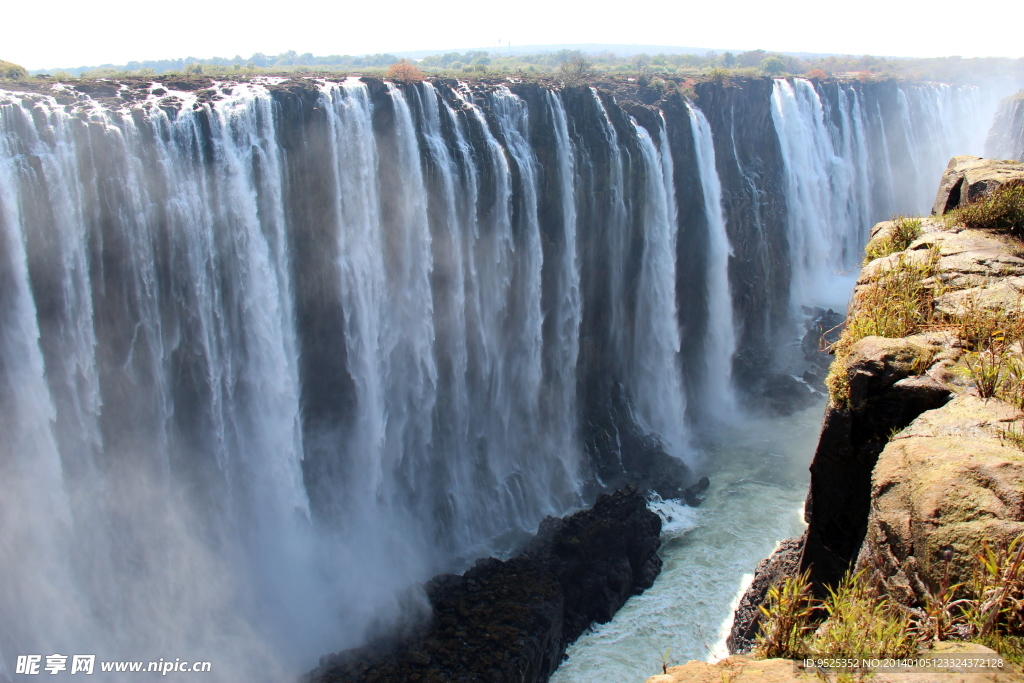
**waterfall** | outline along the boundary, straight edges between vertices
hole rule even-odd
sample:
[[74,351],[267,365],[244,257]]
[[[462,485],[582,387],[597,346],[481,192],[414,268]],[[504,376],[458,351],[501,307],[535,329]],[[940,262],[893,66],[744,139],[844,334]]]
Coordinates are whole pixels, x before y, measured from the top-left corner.
[[736,348],[736,341],[731,289],[728,276],[729,258],[733,253],[727,232],[722,203],[722,189],[716,166],[715,154],[710,126],[704,114],[689,102],[687,106],[695,148],[708,228],[707,277],[706,281],[709,315],[704,354],[706,369],[704,385],[705,399],[711,408],[712,413],[722,417],[727,416],[735,408],[732,383],[732,357]]
[[644,242],[637,291],[637,307],[634,332],[632,386],[639,415],[660,436],[667,452],[680,457],[685,449],[685,434],[680,417],[685,414],[685,402],[679,370],[680,332],[674,292],[675,280],[675,257],[678,226],[675,203],[672,160],[667,151],[663,122],[659,118],[658,146],[645,128],[633,121],[643,158],[645,177],[643,214]]
[[0,569],[0,613],[22,615],[0,626],[0,677],[8,676],[19,653],[93,653],[107,661],[186,657],[215,662],[212,680],[280,680],[312,666],[319,655],[362,643],[429,609],[417,584],[442,571],[462,571],[476,556],[512,553],[543,519],[584,504],[604,485],[599,476],[657,448],[696,467],[688,426],[708,414],[729,419],[759,358],[769,356],[775,301],[808,302],[831,287],[830,273],[854,266],[871,221],[930,203],[920,192],[952,152],[980,135],[953,122],[983,108],[971,90],[929,85],[877,86],[776,80],[773,93],[709,85],[700,107],[623,105],[594,89],[439,82],[395,85],[371,79],[277,81],[257,78],[192,93],[154,84],[121,108],[60,86],[48,95],[0,91]]
[[[869,226],[899,213],[922,215],[929,212],[933,189],[951,155],[980,152],[985,126],[992,112],[977,88],[954,88],[941,84],[891,84],[870,90],[854,83],[833,83],[817,87],[806,79],[775,79],[771,112],[783,153],[790,220],[787,233],[792,264],[791,299],[793,303],[835,305],[846,296],[834,290],[832,274],[856,268]],[[870,177],[868,169],[878,169]]]

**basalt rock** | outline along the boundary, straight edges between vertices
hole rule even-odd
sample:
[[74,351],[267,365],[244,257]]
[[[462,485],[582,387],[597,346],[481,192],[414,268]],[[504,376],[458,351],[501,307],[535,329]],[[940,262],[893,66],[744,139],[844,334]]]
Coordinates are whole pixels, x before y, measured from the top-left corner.
[[985,146],[985,153],[989,158],[1000,159],[1016,159],[1024,162],[1024,92],[1020,92],[1001,101]]
[[462,575],[438,575],[424,586],[431,606],[431,616],[403,639],[375,642],[363,647],[322,657],[318,668],[303,677],[304,683],[335,683],[354,681],[392,681],[518,683],[545,682],[559,664],[566,649],[592,622],[608,622],[627,599],[651,586],[659,572],[660,518],[646,507],[646,499],[633,486],[599,498],[592,508],[562,519],[549,517],[541,523],[538,533],[519,555],[507,561],[484,559]]
[[976,201],[1006,182],[1015,180],[1024,182],[1024,164],[963,155],[952,158],[942,178],[932,211],[932,215],[942,215],[954,209]]
[[745,653],[752,651],[758,631],[761,614],[759,607],[764,601],[771,586],[780,584],[784,579],[797,573],[803,548],[803,538],[798,537],[784,540],[775,552],[757,565],[752,582],[744,594],[735,612],[732,626],[726,642],[730,653]]

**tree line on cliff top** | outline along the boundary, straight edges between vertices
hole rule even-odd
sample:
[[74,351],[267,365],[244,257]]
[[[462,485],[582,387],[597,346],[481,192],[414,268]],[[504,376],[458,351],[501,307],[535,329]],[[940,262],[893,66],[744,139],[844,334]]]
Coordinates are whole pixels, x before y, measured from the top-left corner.
[[[533,54],[503,54],[499,52],[476,51],[440,53],[409,61],[426,75],[450,77],[509,76],[527,79],[557,77],[566,70],[566,65],[585,61],[588,66],[586,76],[596,78],[703,78],[802,75],[839,78],[932,80],[953,83],[978,84],[998,77],[1024,81],[1024,59],[943,57],[939,58],[896,58],[842,55],[800,57],[758,49],[739,53],[667,54],[621,56],[611,52],[586,54],[576,50],[563,50]],[[132,61],[126,64],[68,68],[49,74],[58,78],[85,77],[143,76],[173,73],[181,74],[239,76],[278,73],[310,74],[316,73],[384,75],[389,67],[401,60],[393,54],[316,56],[289,51],[273,56],[257,53],[249,57],[199,59],[192,57],[169,60]],[[26,75],[9,69],[0,78],[15,80]]]

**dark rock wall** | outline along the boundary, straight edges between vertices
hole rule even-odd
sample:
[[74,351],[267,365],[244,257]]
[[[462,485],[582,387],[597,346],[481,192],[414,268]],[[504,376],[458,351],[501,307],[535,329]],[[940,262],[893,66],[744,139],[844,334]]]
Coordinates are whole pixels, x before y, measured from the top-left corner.
[[786,223],[787,216],[782,155],[771,114],[772,81],[764,79],[739,82],[735,87],[726,87],[710,82],[697,85],[698,103],[712,127],[718,173],[721,181],[727,229],[734,252],[730,262],[729,274],[737,320],[737,352],[734,358],[734,378],[740,388],[758,387],[771,367],[775,333],[788,316],[789,262]]
[[438,575],[425,586],[432,610],[428,620],[412,628],[414,632],[397,642],[392,639],[322,657],[319,667],[304,678],[307,683],[334,683],[364,681],[404,681],[484,683],[544,683],[559,664],[567,647],[593,622],[606,623],[629,597],[651,587],[662,565],[656,552],[660,544],[661,519],[647,508],[645,498],[633,487],[599,498],[592,508],[562,519],[548,517],[523,552],[510,560],[484,559],[462,575]]
[[1024,94],[1018,93],[1001,101],[992,127],[985,145],[985,156],[994,159],[1012,159],[1024,161]]

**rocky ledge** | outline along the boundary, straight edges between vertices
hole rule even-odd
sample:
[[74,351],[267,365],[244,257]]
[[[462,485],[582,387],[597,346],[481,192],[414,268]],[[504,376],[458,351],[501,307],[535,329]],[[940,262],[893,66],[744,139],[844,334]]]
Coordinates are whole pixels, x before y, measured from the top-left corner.
[[[665,673],[649,677],[645,683],[818,683],[831,680],[843,680],[834,672],[806,666],[801,663],[785,659],[756,660],[748,656],[734,655],[715,664],[693,661],[681,666],[668,667]],[[847,673],[849,680],[868,681],[875,683],[929,683],[940,680],[944,683],[1008,683],[1020,681],[1020,675],[1006,665],[989,667],[983,670],[960,667],[924,667],[917,669],[867,669],[853,674]],[[952,660],[973,658],[980,659],[998,659],[998,655],[989,648],[971,643],[941,642],[921,657]]]
[[[948,571],[949,582],[966,580],[968,568],[984,542],[1004,542],[1024,532],[1024,440],[1011,437],[1024,432],[1020,400],[1005,401],[979,389],[979,362],[998,362],[994,353],[1022,356],[1021,342],[1008,332],[1024,319],[1024,245],[1005,235],[962,227],[937,217],[921,220],[923,232],[905,248],[872,261],[861,270],[848,321],[866,305],[863,295],[897,268],[917,272],[922,322],[906,337],[867,336],[849,344],[833,364],[832,376],[844,392],[830,397],[813,463],[805,514],[808,527],[802,537],[785,542],[775,555],[760,564],[754,582],[740,604],[728,642],[731,652],[749,652],[758,631],[759,609],[769,586],[808,568],[817,593],[835,585],[849,569],[867,570],[886,583],[891,597],[911,608],[921,605],[927,593],[934,593]],[[950,162],[935,203],[937,214],[977,199],[1006,182],[1024,180],[1024,165],[957,156]],[[879,246],[891,238],[897,224],[889,220],[874,227],[867,253],[885,253]]]
[[462,575],[438,575],[424,586],[431,606],[431,618],[412,629],[411,635],[321,657],[320,666],[302,678],[305,683],[328,683],[355,681],[389,681],[520,683],[545,682],[561,661],[566,648],[593,622],[607,622],[629,597],[651,587],[662,566],[659,556],[661,521],[635,486],[599,497],[592,508],[561,519],[549,517],[542,522],[537,534],[519,555],[507,561],[484,559]]

